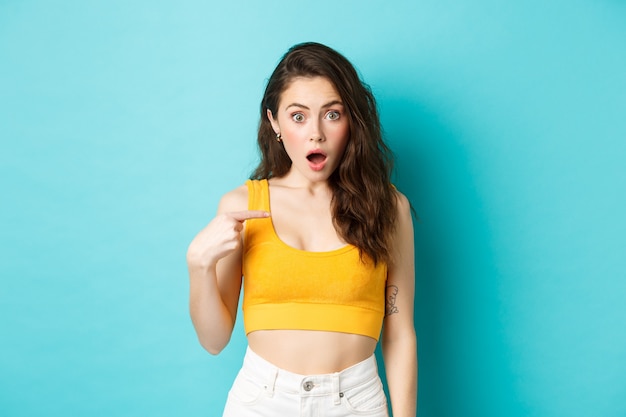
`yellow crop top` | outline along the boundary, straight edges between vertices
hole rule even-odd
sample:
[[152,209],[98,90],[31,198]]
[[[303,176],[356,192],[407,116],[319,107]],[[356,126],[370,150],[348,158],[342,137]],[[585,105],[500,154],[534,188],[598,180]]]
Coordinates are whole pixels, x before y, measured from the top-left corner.
[[[387,266],[382,261],[375,265],[365,254],[362,262],[357,247],[348,245],[335,250],[323,252],[309,252],[294,248],[281,241],[274,229],[271,217],[246,220],[244,236],[243,261],[243,307],[245,334],[258,330],[281,329],[315,330],[332,331],[364,335],[379,340],[384,315]],[[268,180],[248,180],[247,184],[249,193],[249,209],[270,211]]]

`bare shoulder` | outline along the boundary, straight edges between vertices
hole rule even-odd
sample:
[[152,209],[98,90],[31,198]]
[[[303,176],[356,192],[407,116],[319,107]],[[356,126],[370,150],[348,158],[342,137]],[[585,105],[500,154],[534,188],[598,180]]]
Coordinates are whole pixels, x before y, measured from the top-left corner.
[[248,210],[248,187],[244,184],[230,191],[223,195],[219,203],[218,209],[218,213],[222,213],[239,211]]
[[396,207],[397,212],[396,223],[393,239],[394,252],[393,263],[397,267],[402,264],[408,262],[404,267],[413,268],[409,265],[413,263],[414,237],[412,210],[411,205],[407,197],[399,191],[396,191],[396,198],[397,202]]
[[396,200],[397,218],[400,223],[408,221],[411,221],[411,207],[410,203],[408,199],[404,194],[397,190],[396,191]]

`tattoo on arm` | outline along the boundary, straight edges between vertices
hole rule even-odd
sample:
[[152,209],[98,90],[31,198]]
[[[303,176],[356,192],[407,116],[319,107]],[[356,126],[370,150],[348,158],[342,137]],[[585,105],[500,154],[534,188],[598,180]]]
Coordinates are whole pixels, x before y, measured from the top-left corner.
[[398,292],[398,287],[394,285],[391,285],[386,287],[386,309],[385,316],[389,316],[395,313],[398,313],[399,311],[396,305],[396,299]]

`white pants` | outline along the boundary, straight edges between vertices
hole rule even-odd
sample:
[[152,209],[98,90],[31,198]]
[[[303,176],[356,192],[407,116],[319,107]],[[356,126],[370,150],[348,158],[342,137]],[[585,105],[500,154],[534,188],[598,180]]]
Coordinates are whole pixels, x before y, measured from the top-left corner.
[[263,359],[248,348],[245,356],[243,365],[229,393],[223,417],[337,417],[357,416],[388,417],[387,402],[377,368],[376,360],[373,355],[364,361],[337,373],[305,376],[293,373],[280,369]]

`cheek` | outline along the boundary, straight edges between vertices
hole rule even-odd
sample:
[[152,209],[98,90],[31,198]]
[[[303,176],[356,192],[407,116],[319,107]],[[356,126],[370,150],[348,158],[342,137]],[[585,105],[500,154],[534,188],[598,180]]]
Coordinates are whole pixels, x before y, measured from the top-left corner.
[[350,132],[349,124],[346,120],[342,122],[336,122],[330,123],[326,125],[326,135],[331,137],[335,139],[339,139],[341,138],[348,137]]
[[297,137],[292,134],[288,131],[283,130],[283,146],[284,150],[289,158],[293,161],[294,157],[298,154],[302,152],[302,143],[306,142]]
[[283,127],[281,131],[283,137],[288,139],[287,140],[295,141],[300,139],[302,135],[302,129],[299,129],[290,124],[285,124],[287,125],[283,125]]
[[334,145],[334,149],[337,154],[341,155],[345,154],[346,149],[350,139],[349,134],[349,130],[345,129],[342,133],[341,131],[341,136],[338,135],[332,142]]
[[343,128],[343,135],[346,139],[347,140],[349,138],[350,134],[350,128],[347,122]]
[[342,141],[344,148],[347,143],[349,139],[350,135],[350,130],[349,125],[346,123],[337,127],[335,131],[334,132],[334,137],[338,140]]

